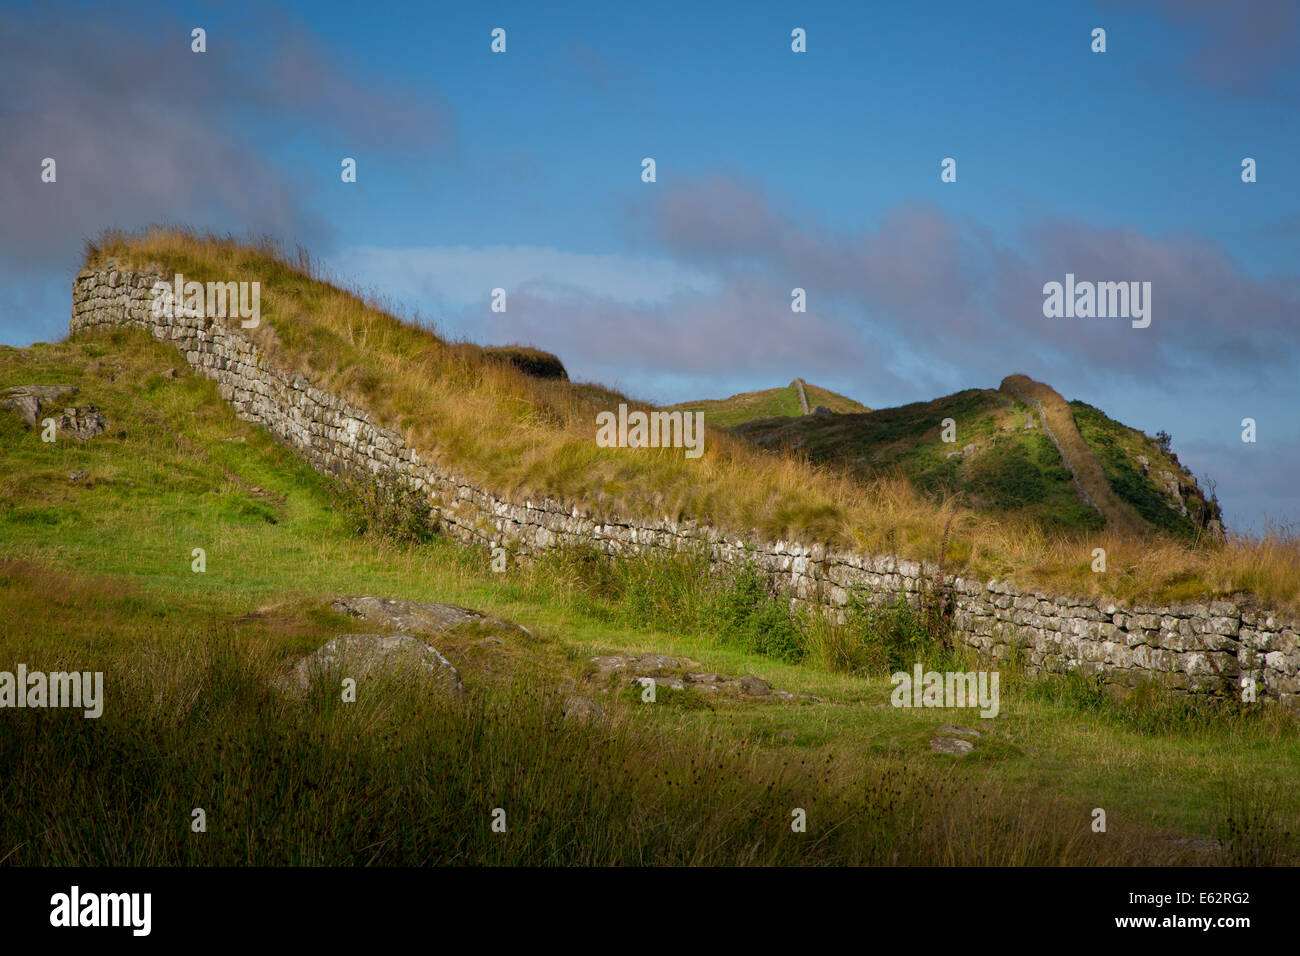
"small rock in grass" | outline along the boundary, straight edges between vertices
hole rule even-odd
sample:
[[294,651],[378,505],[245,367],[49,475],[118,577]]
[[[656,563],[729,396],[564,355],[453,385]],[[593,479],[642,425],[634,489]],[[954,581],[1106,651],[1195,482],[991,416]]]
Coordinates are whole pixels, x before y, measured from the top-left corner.
[[580,723],[584,723],[605,718],[605,712],[593,699],[579,695],[570,695],[565,698],[562,704],[562,714],[565,719]]
[[949,737],[936,737],[930,740],[931,748],[936,752],[959,756],[967,754],[974,750],[974,746],[970,741]]

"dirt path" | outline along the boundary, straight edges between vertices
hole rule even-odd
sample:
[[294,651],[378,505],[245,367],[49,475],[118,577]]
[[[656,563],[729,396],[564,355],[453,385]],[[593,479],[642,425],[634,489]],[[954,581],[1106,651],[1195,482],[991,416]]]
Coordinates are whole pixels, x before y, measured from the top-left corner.
[[1118,497],[1110,485],[1099,462],[1080,434],[1068,405],[1062,397],[1051,387],[1022,375],[1012,375],[1003,380],[999,389],[1037,409],[1046,432],[1057,448],[1085,499],[1102,514],[1108,528],[1125,534],[1142,535],[1147,530],[1145,524],[1133,508]]

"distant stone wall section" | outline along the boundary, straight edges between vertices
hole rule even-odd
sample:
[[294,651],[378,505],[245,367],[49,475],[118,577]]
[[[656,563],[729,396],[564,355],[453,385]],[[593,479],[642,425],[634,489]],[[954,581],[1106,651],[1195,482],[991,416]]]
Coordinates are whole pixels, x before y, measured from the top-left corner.
[[805,382],[800,378],[795,378],[791,383],[796,389],[801,411],[801,415],[806,416],[811,413],[810,407],[806,392]]
[[[599,520],[558,500],[507,501],[423,459],[398,433],[381,426],[363,409],[317,388],[300,375],[274,367],[238,327],[212,318],[152,317],[152,285],[171,277],[125,271],[82,271],[74,281],[71,331],[126,326],[139,328],[179,349],[196,372],[215,381],[240,418],[261,425],[324,472],[358,471],[395,478],[426,495],[446,530],[460,541],[503,545],[525,559],[560,544],[585,543],[612,554],[634,554],[656,549],[706,548],[716,569],[754,562],[777,587],[797,601],[832,609],[845,607],[852,592],[874,601],[891,600],[901,592],[916,593],[937,569],[914,562],[790,542],[764,542],[726,533],[692,521]],[[1300,624],[1232,600],[1164,607],[1132,607],[1110,600],[1060,596],[1018,589],[1005,582],[949,577],[955,603],[955,620],[961,639],[994,660],[1020,653],[1031,673],[1076,668],[1124,686],[1152,677],[1173,688],[1232,695],[1242,675],[1254,676],[1261,698],[1300,705]]]

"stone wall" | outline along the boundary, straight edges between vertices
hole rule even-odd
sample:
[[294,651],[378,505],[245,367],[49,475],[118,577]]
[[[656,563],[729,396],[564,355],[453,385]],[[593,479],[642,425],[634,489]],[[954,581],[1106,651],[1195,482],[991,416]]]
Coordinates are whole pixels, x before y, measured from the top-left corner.
[[[503,545],[522,559],[562,543],[589,543],[609,553],[633,554],[653,549],[706,548],[716,568],[753,561],[792,599],[835,609],[846,605],[852,592],[877,601],[920,589],[936,570],[913,562],[789,542],[745,540],[693,522],[598,519],[556,500],[507,501],[423,459],[398,433],[380,426],[365,410],[317,388],[300,375],[274,367],[238,327],[237,320],[177,317],[153,318],[151,288],[160,276],[124,271],[82,271],[74,282],[71,331],[108,326],[136,326],[180,350],[195,371],[215,381],[240,418],[262,425],[324,472],[360,471],[399,479],[427,496],[446,530],[461,541]],[[1168,607],[1136,607],[1101,599],[1064,597],[1015,588],[1006,582],[950,578],[960,638],[995,660],[1019,652],[1032,671],[1078,668],[1117,684],[1131,684],[1149,676],[1178,689],[1232,694],[1243,674],[1255,677],[1261,698],[1300,705],[1300,625],[1244,603],[1224,601]]]

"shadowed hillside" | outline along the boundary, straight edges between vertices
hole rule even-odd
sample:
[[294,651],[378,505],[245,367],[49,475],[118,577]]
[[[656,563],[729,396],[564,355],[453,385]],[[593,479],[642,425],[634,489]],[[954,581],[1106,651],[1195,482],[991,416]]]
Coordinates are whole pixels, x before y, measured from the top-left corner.
[[[1085,532],[1109,530],[1127,537],[1163,531],[1191,540],[1204,530],[1216,533],[1219,511],[1175,458],[1151,439],[1114,421],[1083,403],[1067,404],[1052,388],[1020,374],[1006,378],[999,389],[973,389],[925,402],[861,413],[756,419],[739,423],[732,431],[764,448],[805,454],[815,464],[840,467],[863,482],[901,476],[936,501],[951,497],[978,511],[1022,515],[1051,530]],[[943,424],[948,419],[955,423],[946,442]]]

